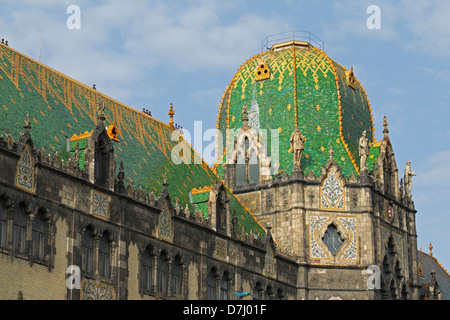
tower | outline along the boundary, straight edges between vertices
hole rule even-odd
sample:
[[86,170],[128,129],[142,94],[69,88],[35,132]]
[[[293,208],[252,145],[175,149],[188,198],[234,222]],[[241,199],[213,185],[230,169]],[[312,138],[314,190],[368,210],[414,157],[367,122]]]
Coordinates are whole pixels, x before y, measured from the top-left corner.
[[[388,134],[386,117],[383,122],[384,134],[382,141],[376,141],[371,106],[365,90],[354,74],[353,67],[347,68],[334,61],[319,47],[312,45],[312,34],[303,39],[296,32],[276,36],[285,39],[268,38],[266,42],[274,45],[244,62],[227,87],[219,108],[217,128],[224,141],[219,150],[215,170],[262,225],[270,224],[273,237],[279,246],[296,254],[299,262],[299,295],[309,299],[324,298],[332,292],[347,299],[364,297],[374,299],[418,298],[417,281],[417,248],[414,205],[410,192],[405,193],[400,183],[393,149]],[[380,287],[373,291],[367,291],[368,266],[376,266],[380,277]],[[248,106],[258,106],[257,120],[249,111]],[[412,174],[407,163],[404,179],[410,181]]]

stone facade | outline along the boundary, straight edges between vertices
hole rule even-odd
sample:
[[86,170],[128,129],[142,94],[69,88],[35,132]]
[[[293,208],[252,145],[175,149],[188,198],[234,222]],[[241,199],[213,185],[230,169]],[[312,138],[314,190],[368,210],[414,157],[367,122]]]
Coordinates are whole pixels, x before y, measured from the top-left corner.
[[[167,191],[168,181],[160,195],[155,199],[139,190],[121,188],[120,179],[115,177],[106,177],[116,182],[112,191],[107,184],[91,182],[88,170],[80,170],[76,163],[62,161],[58,154],[48,155],[44,150],[36,151],[33,146],[32,136],[28,131],[19,141],[10,143],[4,137],[0,137],[0,196],[2,215],[5,219],[6,242],[0,249],[0,283],[0,299],[123,299],[214,299],[218,296],[229,299],[237,299],[233,292],[253,291],[258,282],[259,297],[275,299],[297,299],[296,277],[297,261],[290,256],[278,251],[269,232],[264,241],[249,235],[238,233],[231,218],[229,227],[221,231],[215,230],[215,224],[211,220],[173,207]],[[26,169],[34,171],[34,188],[23,188],[16,184],[15,173],[21,170],[23,150],[30,153],[32,161],[28,160]],[[18,250],[15,215],[22,207],[27,220],[24,229],[26,244],[24,252]],[[68,289],[66,281],[73,272],[66,273],[68,266],[78,266],[81,272],[80,287]],[[33,221],[41,214],[45,223],[42,240],[34,238]],[[272,263],[270,275],[265,274],[266,255],[269,250]],[[36,251],[42,242],[44,246],[44,259],[36,259]],[[143,256],[149,254],[150,265],[143,265]],[[214,281],[212,288],[207,279],[212,273]],[[210,194],[222,192],[219,184]]]
[[[418,299],[417,252],[417,235],[415,225],[415,209],[411,198],[400,192],[398,187],[387,193],[374,183],[371,173],[366,172],[357,179],[353,177],[345,179],[335,161],[331,158],[323,168],[322,174],[317,177],[312,174],[304,175],[300,172],[293,172],[290,176],[283,174],[255,185],[236,186],[232,191],[246,203],[251,203],[252,212],[261,224],[270,224],[272,228],[272,235],[284,250],[291,252],[299,263],[297,274],[305,275],[298,278],[298,299],[327,299],[332,297],[346,299]],[[381,278],[380,290],[368,291],[367,280],[370,274],[368,268],[372,265],[379,266]],[[330,248],[324,238],[330,227],[336,228],[340,241],[338,249]],[[225,166],[224,171],[226,179],[233,181],[234,166]]]

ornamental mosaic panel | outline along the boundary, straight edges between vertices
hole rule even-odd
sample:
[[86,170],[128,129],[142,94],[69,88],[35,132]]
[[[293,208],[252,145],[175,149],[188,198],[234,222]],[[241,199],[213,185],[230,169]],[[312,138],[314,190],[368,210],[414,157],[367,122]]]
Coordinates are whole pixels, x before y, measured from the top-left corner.
[[35,171],[31,154],[29,145],[25,145],[21,153],[17,166],[16,180],[15,182],[17,187],[23,190],[33,193],[35,192],[35,180],[34,182]]
[[338,217],[337,220],[341,223],[347,234],[349,241],[350,241],[340,257],[340,261],[341,260],[349,261],[347,260],[356,261],[358,258],[358,254],[357,231],[357,219],[353,217]]
[[325,224],[330,218],[329,216],[319,216],[311,215],[310,218],[310,258],[315,259],[329,259],[324,249],[321,245],[322,241],[320,240],[318,241],[322,229]]
[[335,169],[332,167],[327,176],[321,187],[320,191],[321,195],[321,208],[324,209],[343,210],[345,205],[345,193],[343,185],[343,182],[338,179],[336,173]]
[[92,214],[100,218],[108,220],[109,218],[109,198],[110,197],[105,194],[96,191],[92,191]]
[[253,192],[255,193],[251,193],[236,195],[237,197],[244,206],[245,207],[247,207],[249,211],[253,214],[258,213],[260,213],[261,209],[261,196],[260,192]]
[[227,241],[223,239],[219,238],[216,237],[215,244],[215,254],[214,252],[215,257],[223,260],[227,260]]
[[170,213],[167,203],[165,203],[160,214],[159,221],[159,236],[166,239],[170,240],[171,238],[171,232],[172,228],[171,221]]
[[83,278],[81,282],[81,295],[80,300],[115,300],[115,292],[113,286],[109,284],[87,278]]

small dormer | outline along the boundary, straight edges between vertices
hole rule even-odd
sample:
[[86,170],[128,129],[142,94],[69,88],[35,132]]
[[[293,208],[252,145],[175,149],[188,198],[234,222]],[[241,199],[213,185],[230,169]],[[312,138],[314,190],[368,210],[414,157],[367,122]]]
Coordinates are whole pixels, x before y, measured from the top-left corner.
[[114,155],[113,141],[118,142],[118,131],[115,123],[106,128],[105,124],[104,105],[99,105],[97,112],[97,125],[95,129],[90,132],[86,131],[85,133],[78,135],[73,135],[70,139],[70,150],[72,155],[79,164],[80,168],[87,174],[90,182],[103,187],[113,190],[116,166]]

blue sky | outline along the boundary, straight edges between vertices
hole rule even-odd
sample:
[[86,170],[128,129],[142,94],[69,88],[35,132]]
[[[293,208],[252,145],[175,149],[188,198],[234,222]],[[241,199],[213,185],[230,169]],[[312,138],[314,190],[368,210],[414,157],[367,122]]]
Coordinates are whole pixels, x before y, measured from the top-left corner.
[[[432,241],[434,254],[446,269],[450,268],[450,233],[447,229],[450,224],[450,211],[446,202],[450,195],[450,128],[449,124],[450,111],[450,1],[370,1],[360,0],[338,1],[303,1],[299,0],[261,1],[64,1],[50,0],[32,1],[2,0],[0,6],[0,38],[6,38],[12,47],[77,80],[89,85],[96,84],[97,90],[138,110],[149,109],[156,118],[168,122],[169,105],[173,102],[176,113],[174,120],[192,133],[194,121],[202,121],[203,132],[215,128],[219,103],[226,87],[240,66],[247,59],[261,51],[261,43],[265,36],[294,29],[310,31],[325,42],[325,50],[330,58],[347,67],[353,66],[355,74],[366,90],[373,110],[376,139],[382,139],[382,121],[384,114],[388,117],[390,134],[401,178],[407,160],[412,160],[412,169],[419,175],[413,178],[413,197],[417,211],[418,246],[428,253],[428,245]],[[80,29],[70,30],[65,23],[70,15],[66,10],[72,4],[80,7]],[[380,7],[380,29],[369,29],[365,23],[370,16],[366,11],[371,4]],[[213,158],[205,153],[204,158],[210,163]],[[203,147],[211,142],[205,141]]]

